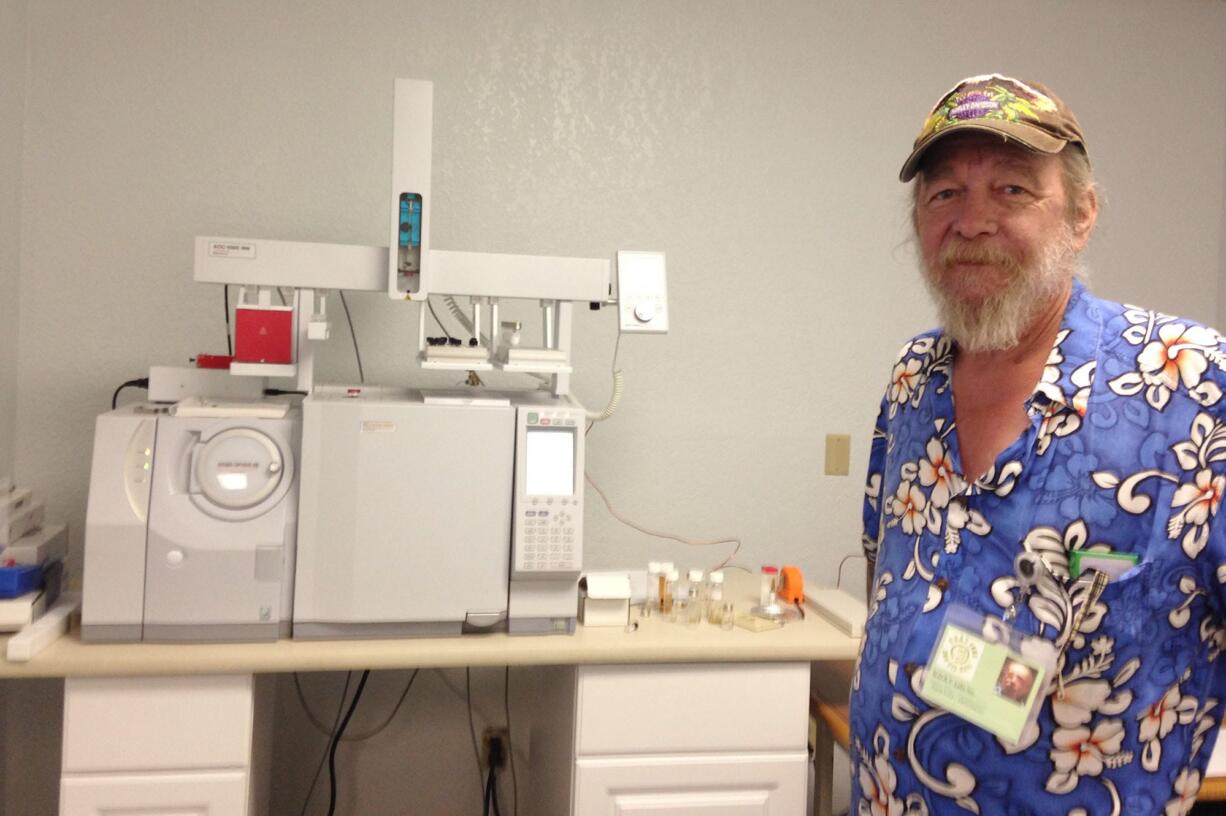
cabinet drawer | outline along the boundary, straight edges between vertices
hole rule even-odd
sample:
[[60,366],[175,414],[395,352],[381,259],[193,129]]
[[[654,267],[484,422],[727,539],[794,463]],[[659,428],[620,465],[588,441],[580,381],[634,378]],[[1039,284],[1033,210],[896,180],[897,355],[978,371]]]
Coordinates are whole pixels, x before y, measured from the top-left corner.
[[101,678],[68,678],[65,682],[63,768],[65,774],[125,771],[244,768],[249,764],[253,712],[251,675],[221,676]]
[[179,816],[244,816],[247,812],[247,777],[243,771],[149,774],[120,774],[80,777],[64,776],[61,785],[60,816],[147,816],[157,813]]
[[706,664],[611,666],[582,666],[578,668],[576,755],[688,753],[804,750],[807,743],[809,663],[783,663],[775,664]]
[[632,814],[642,816],[799,816],[806,813],[808,757],[804,751],[780,754],[660,757],[652,758],[602,758],[580,759],[576,766],[574,814]]

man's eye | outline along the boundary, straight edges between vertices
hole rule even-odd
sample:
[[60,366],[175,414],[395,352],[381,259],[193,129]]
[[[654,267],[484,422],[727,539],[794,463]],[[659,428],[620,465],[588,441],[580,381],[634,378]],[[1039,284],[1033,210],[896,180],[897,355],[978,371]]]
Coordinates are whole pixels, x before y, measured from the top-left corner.
[[951,189],[942,189],[933,193],[929,201],[945,201],[953,198],[955,192]]
[[1025,194],[1027,192],[1025,188],[1019,185],[1005,185],[1003,189],[1006,194],[1012,196]]

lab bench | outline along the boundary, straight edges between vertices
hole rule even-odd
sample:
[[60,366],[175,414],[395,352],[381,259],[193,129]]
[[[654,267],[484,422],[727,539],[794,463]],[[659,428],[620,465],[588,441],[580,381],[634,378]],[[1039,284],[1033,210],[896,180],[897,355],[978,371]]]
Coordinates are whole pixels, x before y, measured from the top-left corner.
[[[0,663],[0,678],[65,677],[60,814],[68,816],[146,812],[148,808],[200,808],[202,812],[262,815],[267,811],[273,674],[287,672],[500,666],[524,667],[541,707],[530,712],[533,748],[526,792],[534,815],[610,813],[632,805],[656,813],[685,813],[719,804],[728,814],[807,814],[809,677],[823,662],[853,660],[859,644],[810,611],[806,618],[766,632],[667,622],[657,616],[642,619],[636,629],[579,627],[573,636],[511,636],[499,633],[440,638],[216,644],[82,644],[74,630],[24,664]],[[730,596],[747,608],[750,582]]]

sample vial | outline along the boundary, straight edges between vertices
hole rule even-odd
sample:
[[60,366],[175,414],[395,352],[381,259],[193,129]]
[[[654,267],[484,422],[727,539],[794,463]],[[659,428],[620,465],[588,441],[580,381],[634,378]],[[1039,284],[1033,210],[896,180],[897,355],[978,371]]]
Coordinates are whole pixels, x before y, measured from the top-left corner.
[[661,571],[661,563],[652,560],[648,565],[645,595],[641,616],[645,618],[651,616],[653,611],[658,609],[660,598],[659,576]]
[[722,630],[730,630],[734,628],[735,614],[734,604],[730,603],[723,603],[722,608],[720,626]]
[[[657,577],[658,609],[661,613],[665,614],[671,612],[671,593],[668,589],[667,584],[669,574],[673,573],[675,569],[673,562],[662,562],[660,565],[660,571]],[[666,597],[670,598],[667,610],[665,607]],[[674,581],[673,592],[677,588]]]
[[671,620],[675,620],[676,593],[679,580],[679,572],[674,568],[667,573],[664,585],[664,594],[662,595],[661,612]]
[[771,607],[777,604],[776,598],[778,575],[778,570],[776,566],[765,565],[761,567],[760,580],[760,587],[759,606],[764,608]]
[[722,572],[712,571],[708,576],[707,605],[707,621],[713,625],[720,625],[723,618],[723,590],[724,576]]
[[690,624],[697,624],[701,622],[704,616],[705,608],[705,600],[703,596],[703,571],[699,569],[691,569],[688,574],[686,622]]

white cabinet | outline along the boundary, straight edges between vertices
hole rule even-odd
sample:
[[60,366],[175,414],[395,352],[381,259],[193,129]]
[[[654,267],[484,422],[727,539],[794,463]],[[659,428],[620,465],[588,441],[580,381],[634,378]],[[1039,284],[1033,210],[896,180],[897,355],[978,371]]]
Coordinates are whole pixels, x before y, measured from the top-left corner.
[[255,681],[251,675],[120,678],[67,678],[65,692],[60,816],[110,816],[168,814],[179,816],[246,816],[264,786],[252,786],[252,745],[255,716]]
[[779,814],[803,814],[806,809],[807,756],[790,752],[773,755],[721,753],[713,755],[668,756],[642,759],[624,758],[578,758],[575,777],[574,814],[632,814],[636,816],[765,816]]
[[538,704],[532,718],[530,799],[542,814],[588,816],[697,814],[701,816],[801,816],[806,812],[808,761],[807,746],[809,663],[760,663],[756,664],[673,664],[542,669],[534,679]]
[[173,814],[177,816],[228,816],[247,813],[248,783],[247,775],[240,771],[214,772],[122,774],[110,774],[95,776],[67,776],[62,780],[60,816],[150,816],[154,814]]

